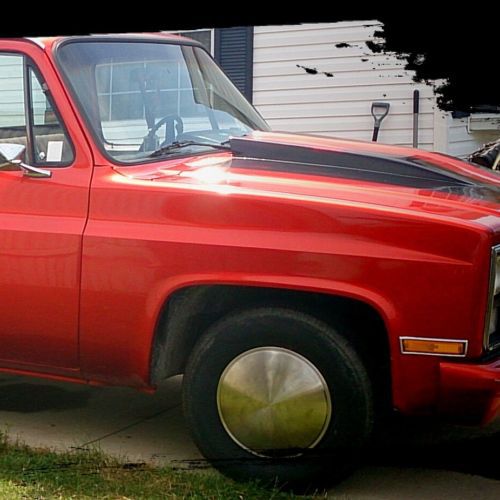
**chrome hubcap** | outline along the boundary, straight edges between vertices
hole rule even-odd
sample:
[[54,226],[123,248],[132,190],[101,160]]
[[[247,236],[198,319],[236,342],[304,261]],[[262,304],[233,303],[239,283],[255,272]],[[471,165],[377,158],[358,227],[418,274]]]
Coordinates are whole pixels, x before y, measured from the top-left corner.
[[233,440],[243,448],[258,455],[267,456],[298,454],[301,449],[312,448],[321,440],[329,424],[331,416],[331,403],[327,385],[322,375],[312,363],[302,356],[292,351],[277,347],[264,347],[250,350],[238,356],[226,368],[222,374],[218,384],[217,400],[219,415],[226,430]]

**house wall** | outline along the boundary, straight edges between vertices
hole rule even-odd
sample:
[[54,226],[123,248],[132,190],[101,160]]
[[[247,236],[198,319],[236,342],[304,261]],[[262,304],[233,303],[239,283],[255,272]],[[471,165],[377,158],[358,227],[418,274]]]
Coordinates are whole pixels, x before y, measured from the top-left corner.
[[413,81],[414,72],[405,70],[406,61],[396,54],[373,53],[365,43],[375,39],[374,32],[381,29],[380,21],[363,21],[277,26],[262,26],[254,28],[254,71],[253,102],[273,129],[365,140],[371,140],[373,128],[371,105],[373,101],[390,102],[390,112],[382,124],[378,141],[411,147],[413,130],[413,90],[420,90],[419,147],[462,156],[478,148],[490,134],[480,133],[473,136],[467,133],[466,120],[452,120],[450,113],[444,113],[437,108],[435,91],[432,85]]
[[454,119],[449,116],[449,129],[448,154],[464,158],[472,152],[478,149],[485,143],[498,139],[500,134],[498,131],[473,131],[469,132],[467,126],[468,118]]

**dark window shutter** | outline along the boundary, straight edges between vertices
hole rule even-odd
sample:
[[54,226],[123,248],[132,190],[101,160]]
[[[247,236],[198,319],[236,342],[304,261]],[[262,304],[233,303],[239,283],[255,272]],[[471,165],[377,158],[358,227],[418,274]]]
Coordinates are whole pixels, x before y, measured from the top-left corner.
[[252,101],[253,79],[253,27],[235,27],[233,28],[219,28],[215,29],[214,40],[214,56],[218,63],[236,86],[251,103]]

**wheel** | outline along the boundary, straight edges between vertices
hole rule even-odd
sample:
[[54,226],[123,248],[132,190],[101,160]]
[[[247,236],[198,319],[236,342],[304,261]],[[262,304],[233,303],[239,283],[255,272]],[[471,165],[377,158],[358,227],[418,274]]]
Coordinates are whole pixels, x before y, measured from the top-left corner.
[[213,465],[227,475],[236,479],[257,479],[290,487],[330,484],[343,478],[351,469],[373,427],[373,401],[371,385],[364,366],[347,340],[334,328],[310,316],[286,309],[260,308],[229,316],[216,323],[200,338],[189,359],[183,382],[184,412],[194,440],[202,453]]

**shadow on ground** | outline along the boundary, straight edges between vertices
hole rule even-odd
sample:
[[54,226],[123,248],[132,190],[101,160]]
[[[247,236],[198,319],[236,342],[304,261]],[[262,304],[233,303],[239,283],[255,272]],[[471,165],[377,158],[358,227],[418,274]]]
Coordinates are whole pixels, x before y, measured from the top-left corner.
[[398,417],[394,417],[379,430],[363,461],[365,465],[376,466],[416,467],[455,471],[500,480],[500,467],[498,459],[498,450],[500,450],[500,421],[482,428],[470,426],[458,426],[427,419],[414,419]]
[[76,392],[51,385],[45,385],[26,383],[14,383],[12,384],[2,384],[0,391],[0,410],[3,411],[25,413],[31,413],[49,410],[67,410],[85,407],[91,394],[90,390],[86,392]]

